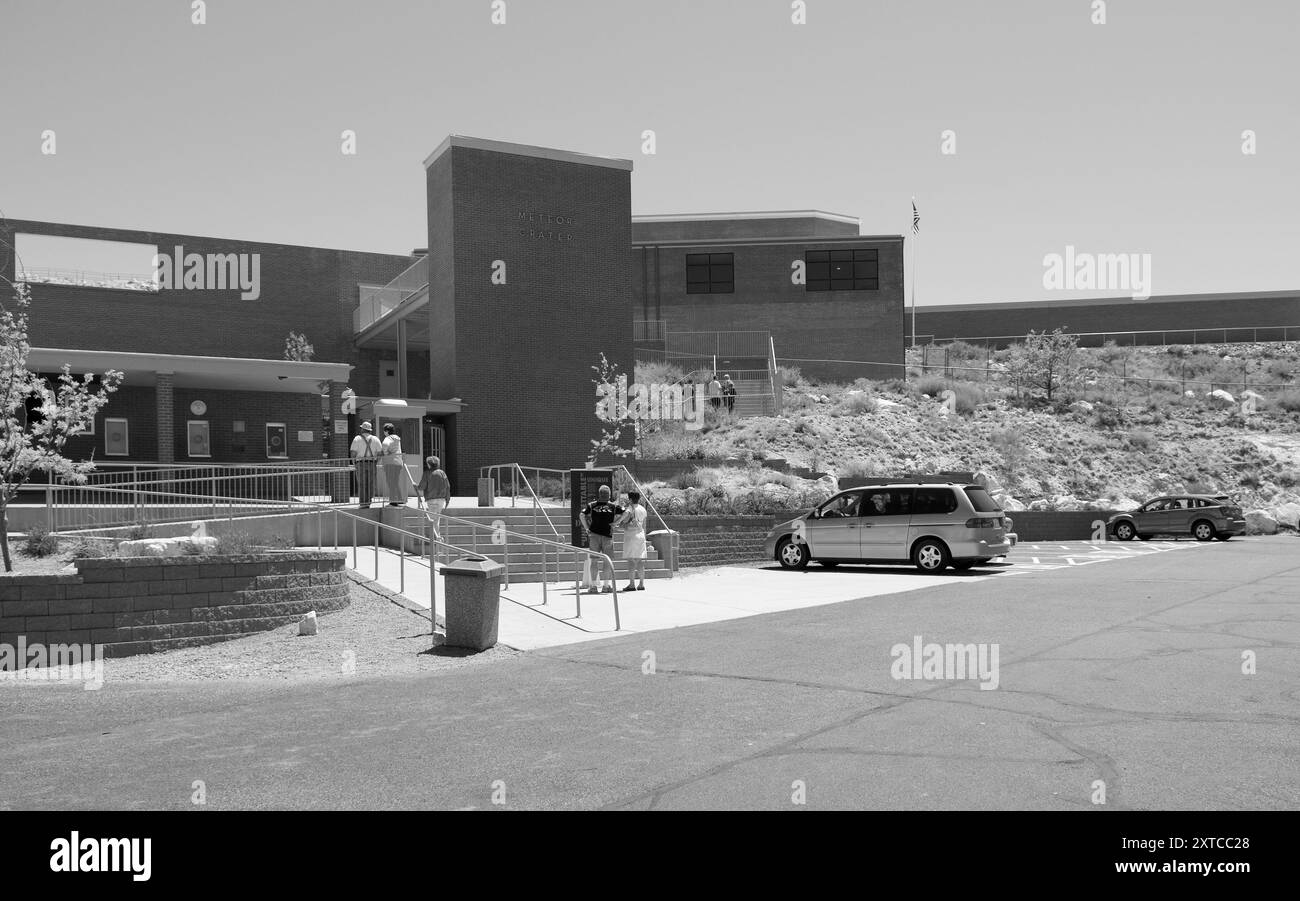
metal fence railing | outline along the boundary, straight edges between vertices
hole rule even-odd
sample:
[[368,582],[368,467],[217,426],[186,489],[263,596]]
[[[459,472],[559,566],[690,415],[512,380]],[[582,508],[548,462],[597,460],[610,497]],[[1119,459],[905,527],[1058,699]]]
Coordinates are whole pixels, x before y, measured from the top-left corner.
[[[1300,341],[1300,325],[1270,326],[1251,326],[1103,332],[1068,332],[1079,339],[1082,347],[1098,347],[1112,341],[1121,346],[1142,346],[1192,344],[1216,344]],[[1024,341],[1026,335],[939,336],[918,334],[914,343],[909,335],[905,336],[908,342],[921,346],[945,343],[962,342],[979,346],[1003,346]]]
[[360,285],[360,304],[354,312],[354,331],[361,332],[389,314],[404,301],[428,286],[428,256],[422,256],[384,286]]
[[19,281],[40,284],[56,284],[83,287],[94,287],[142,291],[157,293],[161,290],[159,282],[154,273],[131,272],[103,272],[86,270],[34,267],[25,267],[18,270],[15,277]]

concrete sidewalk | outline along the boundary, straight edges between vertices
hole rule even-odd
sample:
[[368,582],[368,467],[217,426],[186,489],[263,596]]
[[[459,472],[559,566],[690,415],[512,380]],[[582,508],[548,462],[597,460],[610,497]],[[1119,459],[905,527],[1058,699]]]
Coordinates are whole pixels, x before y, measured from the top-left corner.
[[[542,583],[520,583],[502,587],[498,637],[500,642],[523,651],[829,604],[932,587],[956,581],[978,582],[998,575],[958,574],[927,576],[905,567],[825,569],[816,566],[804,571],[786,571],[773,564],[760,568],[740,566],[718,567],[668,579],[647,580],[647,590],[617,593],[621,628],[616,630],[613,593],[575,595],[573,581],[548,585],[544,604]],[[380,548],[378,583],[427,610],[431,604],[428,560],[407,555],[403,588],[401,554]],[[356,570],[368,579],[375,576],[374,548],[358,548]],[[438,616],[445,616],[444,583],[440,575],[436,591]]]

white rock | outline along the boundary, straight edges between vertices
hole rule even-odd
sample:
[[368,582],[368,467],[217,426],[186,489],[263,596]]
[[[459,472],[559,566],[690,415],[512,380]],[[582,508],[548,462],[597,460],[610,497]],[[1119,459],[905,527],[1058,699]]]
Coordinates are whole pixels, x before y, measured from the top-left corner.
[[1090,402],[1079,400],[1069,404],[1069,409],[1076,412],[1085,413],[1089,413],[1093,411],[1093,406]]
[[299,623],[299,636],[309,636],[316,635],[318,631],[317,615],[315,611],[311,611],[302,617]]
[[194,553],[215,553],[218,543],[216,538],[183,536],[167,538],[155,538],[123,541],[118,544],[118,556],[152,556],[163,557],[182,556]]
[[1279,526],[1284,526],[1291,529],[1300,530],[1300,503],[1289,502],[1273,508],[1270,513]]
[[1196,395],[1194,391],[1189,389],[1184,392],[1184,396],[1191,398],[1194,398]]
[[1223,389],[1216,389],[1209,395],[1214,399],[1222,401],[1233,405],[1236,402],[1234,396],[1230,393]]
[[1278,530],[1278,522],[1267,511],[1255,510],[1244,513],[1249,533],[1268,535],[1276,534]]
[[899,408],[903,406],[901,403],[885,399],[878,399],[878,409],[890,409]]

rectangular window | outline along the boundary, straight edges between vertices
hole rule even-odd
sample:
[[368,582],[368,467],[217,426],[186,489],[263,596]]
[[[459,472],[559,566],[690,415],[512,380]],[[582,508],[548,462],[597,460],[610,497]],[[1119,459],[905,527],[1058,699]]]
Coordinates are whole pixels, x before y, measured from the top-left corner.
[[187,425],[187,452],[189,457],[196,457],[211,458],[211,452],[209,422],[201,420],[188,420]]
[[915,514],[946,514],[955,511],[958,506],[956,497],[951,489],[945,488],[918,488],[915,490],[913,512]]
[[858,249],[853,250],[826,250],[805,252],[806,279],[806,291],[844,291],[879,290],[878,267],[878,249]]
[[104,453],[108,456],[127,456],[129,452],[129,434],[128,421],[124,418],[105,418]]
[[734,293],[734,253],[700,253],[686,255],[687,294]]
[[96,436],[95,418],[91,417],[83,428],[74,431],[70,433],[71,435],[82,436]]
[[266,423],[266,454],[269,459],[284,459],[288,457],[287,450],[287,432],[285,423]]

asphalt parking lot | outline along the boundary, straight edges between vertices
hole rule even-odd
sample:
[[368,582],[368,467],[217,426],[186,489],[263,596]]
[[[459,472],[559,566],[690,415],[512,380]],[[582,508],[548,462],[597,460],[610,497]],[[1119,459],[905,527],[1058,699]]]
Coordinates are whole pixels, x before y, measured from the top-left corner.
[[[1300,770],[1293,740],[1300,722],[1300,538],[1276,536],[1200,545],[1190,541],[1090,549],[1080,544],[1021,546],[1014,566],[908,591],[534,651],[497,663],[440,673],[286,687],[253,683],[112,685],[93,693],[65,686],[0,687],[0,808],[191,808],[194,782],[202,779],[210,808],[675,809],[1294,809],[1300,805]],[[801,577],[810,586],[872,580],[869,568],[811,569]],[[972,660],[965,672],[948,664]]]

